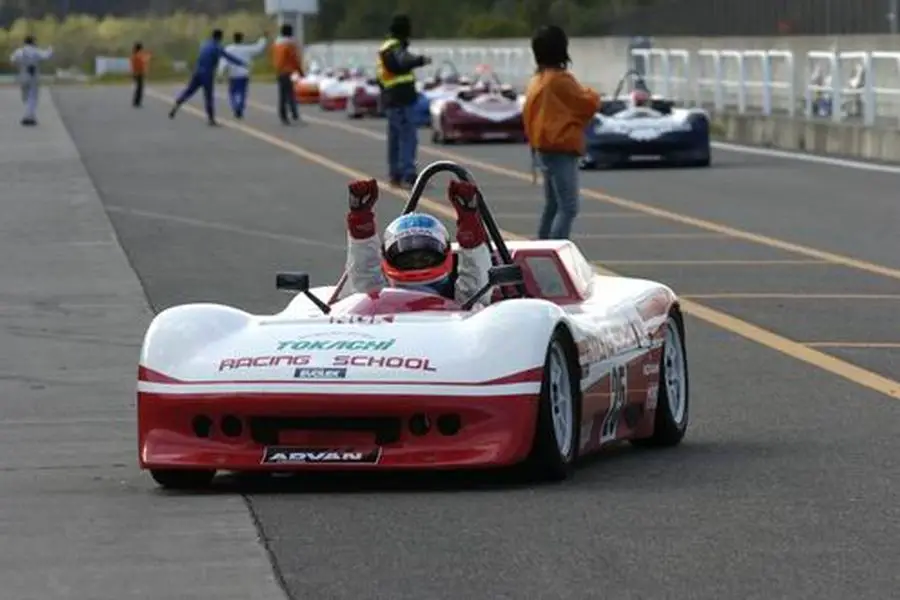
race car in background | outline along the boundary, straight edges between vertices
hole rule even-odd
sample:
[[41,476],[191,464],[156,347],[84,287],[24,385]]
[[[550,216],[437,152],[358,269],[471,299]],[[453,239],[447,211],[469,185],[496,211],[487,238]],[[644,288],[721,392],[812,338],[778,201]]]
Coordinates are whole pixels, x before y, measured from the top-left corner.
[[463,87],[452,96],[431,102],[432,141],[440,144],[491,141],[525,142],[525,134],[522,112],[524,104],[524,96],[518,93],[511,85],[503,83],[493,71],[481,67],[471,87]]
[[297,74],[292,75],[293,90],[295,98],[299,104],[317,104],[319,101],[319,91],[321,82],[331,76],[330,70],[326,70],[317,64],[312,64],[309,69],[307,75],[302,77]]
[[353,119],[360,119],[364,117],[384,117],[385,113],[382,104],[382,91],[380,86],[376,77],[368,73],[364,73],[364,79],[357,81],[355,86],[348,99],[346,109],[348,118]]
[[[140,466],[165,488],[198,489],[211,485],[217,471],[271,473],[332,470],[355,471],[471,469],[521,465],[534,481],[570,478],[579,459],[626,440],[639,446],[674,447],[682,441],[689,425],[690,395],[684,324],[678,296],[666,284],[645,279],[599,275],[572,240],[506,241],[480,193],[477,210],[488,234],[487,244],[494,259],[484,287],[462,303],[418,290],[387,287],[367,294],[346,290],[346,273],[333,285],[311,287],[307,273],[277,274],[276,287],[293,295],[281,313],[256,315],[226,304],[205,302],[173,306],[157,314],[144,334],[137,372],[137,456]],[[442,161],[423,168],[403,213],[415,212],[429,180],[442,171],[471,182],[471,175],[456,163]]]
[[320,92],[319,107],[325,111],[341,111],[346,110],[348,99],[359,83],[365,80],[365,75],[362,69],[337,68],[334,73],[332,78],[320,82]]
[[[673,100],[652,95],[638,71],[629,70],[620,81],[613,96],[602,98],[601,108],[586,130],[586,153],[580,163],[583,169],[607,168],[622,165],[634,158],[656,158],[675,165],[705,167],[710,165],[711,159],[710,131],[708,114],[700,108],[677,108]],[[622,98],[623,89],[626,85],[631,89],[627,96]]]
[[437,68],[432,76],[424,80],[418,87],[419,92],[415,108],[416,121],[419,126],[432,126],[431,106],[434,101],[453,97],[458,91],[471,85],[471,79],[461,76],[454,63],[446,59]]

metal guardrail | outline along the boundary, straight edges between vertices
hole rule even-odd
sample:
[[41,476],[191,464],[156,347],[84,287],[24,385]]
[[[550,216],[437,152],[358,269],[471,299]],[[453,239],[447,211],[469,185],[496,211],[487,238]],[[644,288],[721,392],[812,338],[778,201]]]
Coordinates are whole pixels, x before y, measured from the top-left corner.
[[[847,119],[860,119],[868,126],[883,118],[900,119],[900,52],[858,51],[809,51],[798,64],[793,52],[785,50],[702,49],[693,52],[682,49],[632,49],[632,57],[643,59],[647,82],[660,93],[669,95],[688,105],[709,106],[718,111],[734,110],[738,113],[804,115],[808,118],[829,118],[837,123]],[[845,69],[850,62],[855,63],[851,71]]]
[[[723,49],[636,48],[630,51],[633,63],[640,58],[647,82],[655,92],[674,98],[685,105],[702,106],[721,111],[756,114],[782,114],[835,120],[857,119],[869,125],[889,119],[900,122],[900,52],[868,51],[811,51],[801,55],[782,49]],[[448,59],[462,71],[471,73],[479,64],[488,64],[503,79],[517,85],[524,84],[533,72],[531,51],[524,42],[509,46],[463,45],[451,47],[425,44],[413,50],[432,56],[435,65]],[[313,44],[306,48],[307,58],[329,66],[371,66],[378,47],[375,43],[343,43]],[[587,72],[580,75],[589,81],[595,81]],[[590,65],[586,65],[589,74],[595,74]]]

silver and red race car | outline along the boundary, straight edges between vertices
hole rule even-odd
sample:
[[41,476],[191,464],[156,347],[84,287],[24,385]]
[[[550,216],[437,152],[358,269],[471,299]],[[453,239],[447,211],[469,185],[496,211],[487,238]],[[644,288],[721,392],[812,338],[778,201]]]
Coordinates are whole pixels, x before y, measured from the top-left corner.
[[381,96],[382,92],[376,77],[367,72],[363,71],[362,78],[354,80],[354,86],[347,101],[346,111],[349,119],[359,119],[365,117],[385,117]]
[[522,113],[524,102],[524,96],[518,93],[511,85],[503,83],[495,73],[483,65],[478,71],[471,86],[461,88],[454,94],[448,97],[436,99],[430,104],[431,121],[433,130],[432,141],[439,144],[491,141],[525,142],[525,135]]
[[335,69],[334,78],[320,82],[319,89],[319,104],[321,109],[325,111],[341,111],[346,110],[349,99],[358,85],[365,82],[366,78],[364,71],[358,68],[350,69]]

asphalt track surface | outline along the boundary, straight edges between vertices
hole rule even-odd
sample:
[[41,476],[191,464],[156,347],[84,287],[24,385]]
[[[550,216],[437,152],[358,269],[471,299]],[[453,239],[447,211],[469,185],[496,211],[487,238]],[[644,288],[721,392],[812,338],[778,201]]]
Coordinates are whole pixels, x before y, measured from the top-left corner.
[[[711,169],[683,171],[653,168],[584,174],[585,195],[575,237],[590,258],[619,273],[662,280],[689,299],[687,323],[692,392],[692,424],[682,446],[661,452],[616,449],[582,467],[573,480],[560,485],[523,485],[503,474],[430,477],[296,478],[267,482],[225,481],[222,496],[245,493],[278,577],[293,599],[551,598],[830,599],[895,597],[900,579],[900,435],[900,337],[896,317],[900,301],[899,176],[718,150]],[[384,178],[383,122],[355,123],[305,107],[308,125],[284,129],[273,114],[273,93],[257,84],[246,122],[233,124],[220,101],[224,127],[210,128],[189,108],[172,123],[165,116],[173,89],[154,90],[142,111],[130,108],[127,88],[57,88],[57,104],[153,310],[189,301],[217,301],[256,311],[279,311],[287,299],[273,290],[274,271],[306,268],[316,282],[334,281],[342,268],[346,182],[363,174]],[[529,183],[527,152],[520,146],[472,146],[435,149],[423,138],[421,162],[458,155],[471,167],[503,229],[524,236],[534,235],[541,189]],[[384,192],[378,208],[382,224],[401,209],[401,199]],[[443,181],[429,195],[441,203]],[[160,494],[159,503],[189,500]]]

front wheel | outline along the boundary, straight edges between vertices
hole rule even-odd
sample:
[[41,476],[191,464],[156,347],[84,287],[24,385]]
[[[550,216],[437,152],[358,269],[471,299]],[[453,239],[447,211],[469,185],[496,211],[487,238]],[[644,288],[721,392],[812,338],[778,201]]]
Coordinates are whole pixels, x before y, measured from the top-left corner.
[[539,479],[553,481],[563,481],[572,474],[580,443],[581,392],[573,345],[564,328],[560,327],[553,334],[546,354],[538,412],[537,424],[531,454],[528,460],[530,472]]
[[650,438],[635,440],[635,444],[644,446],[665,447],[678,445],[685,435],[689,421],[689,379],[683,320],[679,312],[672,310],[665,325],[665,338],[661,360],[653,434]]

